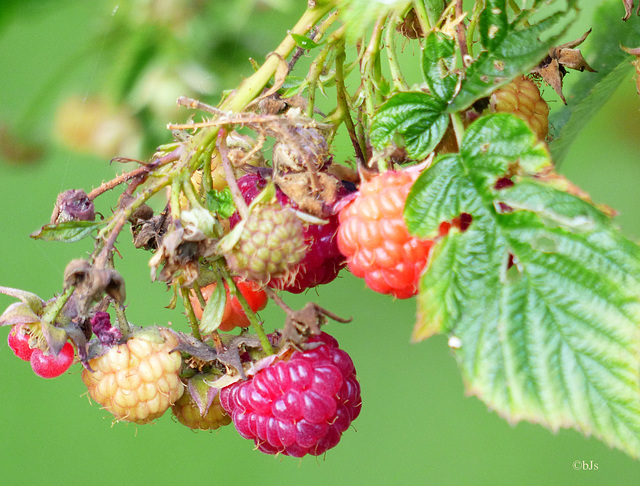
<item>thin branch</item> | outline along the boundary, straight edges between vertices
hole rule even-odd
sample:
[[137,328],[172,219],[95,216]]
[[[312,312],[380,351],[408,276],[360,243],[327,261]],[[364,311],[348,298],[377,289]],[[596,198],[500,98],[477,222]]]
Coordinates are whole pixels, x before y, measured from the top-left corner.
[[232,195],[236,207],[242,219],[246,219],[249,213],[247,205],[237,183],[234,171],[228,156],[228,150],[226,141],[227,133],[226,129],[221,129],[218,134],[217,141],[218,150],[220,154],[224,171],[228,186]]

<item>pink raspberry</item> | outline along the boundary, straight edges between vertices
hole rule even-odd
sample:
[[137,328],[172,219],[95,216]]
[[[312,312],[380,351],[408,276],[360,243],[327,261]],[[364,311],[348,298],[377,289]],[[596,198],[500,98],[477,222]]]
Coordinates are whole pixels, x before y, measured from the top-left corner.
[[[336,235],[339,223],[337,215],[332,214],[326,218],[329,222],[323,225],[304,224],[304,239],[307,250],[303,258],[295,270],[295,279],[287,278],[273,278],[268,283],[269,287],[298,294],[310,288],[329,283],[335,279],[340,271],[346,264],[345,258],[338,249]],[[238,184],[245,200],[249,204],[267,184],[267,180],[259,174],[248,174],[238,179]],[[282,207],[289,207],[298,208],[278,187],[276,191],[276,198]],[[231,225],[234,226],[239,220],[238,214],[234,214],[230,219]]]
[[258,449],[269,454],[281,454],[298,457],[309,454],[318,456],[339,443],[342,434],[357,417],[361,408],[360,388],[353,363],[349,355],[338,347],[337,341],[326,333],[310,338],[309,343],[318,343],[317,347],[307,351],[295,351],[288,360],[281,360],[261,370],[248,380],[237,382],[220,390],[220,402],[230,415],[237,430],[244,438],[253,439]]

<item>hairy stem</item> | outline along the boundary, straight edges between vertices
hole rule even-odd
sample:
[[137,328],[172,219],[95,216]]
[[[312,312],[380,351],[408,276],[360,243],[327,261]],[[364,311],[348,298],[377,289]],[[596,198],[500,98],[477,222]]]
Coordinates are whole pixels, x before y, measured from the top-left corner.
[[355,153],[358,164],[364,164],[366,160],[364,149],[361,145],[352,120],[350,114],[350,110],[347,98],[343,69],[346,56],[343,42],[338,47],[338,51],[336,59],[336,80],[337,96],[338,110],[337,112],[346,125]]
[[237,298],[254,331],[260,340],[263,351],[268,355],[274,354],[274,351],[261,323],[258,320],[255,313],[251,308],[246,299],[238,289],[233,279],[229,276],[227,272],[224,272],[224,278],[231,295]]
[[47,306],[45,311],[42,317],[42,321],[49,324],[53,324],[62,310],[65,305],[75,290],[75,286],[69,286],[54,302]]
[[[185,288],[181,288],[181,294],[185,310],[186,315],[190,325],[193,337],[201,341],[202,339],[199,328],[198,321],[196,317],[194,312],[193,307],[189,298],[189,289]],[[204,306],[201,307],[204,309]]]
[[395,51],[395,46],[396,34],[393,26],[397,24],[399,20],[396,14],[386,30],[385,39],[387,58],[393,81],[394,87],[396,91],[408,90],[408,85],[405,80],[401,70],[399,64]]

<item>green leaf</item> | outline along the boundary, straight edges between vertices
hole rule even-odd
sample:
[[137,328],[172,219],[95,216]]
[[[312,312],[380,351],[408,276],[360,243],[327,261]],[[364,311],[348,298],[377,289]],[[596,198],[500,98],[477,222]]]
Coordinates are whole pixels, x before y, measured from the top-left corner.
[[368,28],[372,27],[377,20],[395,9],[399,12],[404,11],[411,2],[408,0],[341,0],[340,7],[341,19],[347,27],[347,38],[348,42],[352,43],[365,34]]
[[430,23],[433,25],[437,23],[444,9],[445,2],[438,0],[414,0],[414,5],[424,4]]
[[217,329],[221,324],[226,302],[226,291],[221,279],[218,278],[217,284],[204,309],[199,328],[201,333],[205,335],[210,333]]
[[298,34],[294,33],[290,33],[295,42],[297,46],[303,49],[310,50],[320,46],[321,44],[317,43],[308,37]]
[[446,105],[440,100],[431,95],[420,92],[402,92],[393,96],[383,105],[375,116],[371,127],[370,136],[374,147],[379,150],[393,143],[403,143],[409,156],[416,159],[424,158],[434,149],[442,138],[448,126],[449,118],[446,112]]
[[[453,229],[437,244],[428,267],[421,281],[414,341],[443,331],[449,335],[468,390],[512,423],[523,419],[555,429],[569,426],[636,457],[640,455],[640,247],[623,237],[610,218],[586,201],[545,182],[544,177],[531,177],[539,170],[547,171],[543,153],[532,137],[527,142],[523,122],[507,115],[493,115],[481,118],[469,127],[459,154],[442,157],[417,180],[407,200],[405,214],[409,230],[420,236],[433,236],[440,222],[466,211],[473,220],[466,231]],[[505,167],[514,185],[496,189],[495,181],[505,176]]]
[[479,28],[481,42],[484,47],[491,51],[497,50],[505,39],[509,31],[509,25],[507,15],[506,0],[486,0],[486,5],[480,15],[478,24]]
[[516,75],[528,72],[542,60],[548,53],[549,49],[555,42],[559,35],[550,36],[547,40],[540,40],[541,34],[551,28],[559,19],[562,13],[558,13],[534,25],[525,28],[517,29],[515,24],[510,24],[503,36],[499,36],[489,41],[490,49],[482,52],[474,62],[467,68],[466,75],[459,92],[449,108],[450,112],[460,111],[467,108],[477,100],[487,96],[497,88],[510,82]]
[[580,77],[566,92],[567,104],[551,115],[550,122],[554,139],[549,145],[556,164],[560,164],[566,156],[572,144],[587,123],[609,99],[622,82],[632,77],[633,67],[630,62],[634,58],[621,50],[619,46],[634,47],[640,46],[640,17],[634,15],[626,22],[622,21],[619,9],[619,1],[606,1],[595,13],[593,21],[593,32],[588,39],[589,53],[589,62],[599,73],[576,74]]
[[431,31],[427,36],[423,52],[422,63],[423,74],[432,94],[437,97],[446,102],[450,101],[453,97],[458,80],[458,78],[454,71],[456,59],[455,44],[453,39],[437,31]]
[[48,224],[30,235],[31,238],[47,241],[59,241],[69,243],[78,241],[90,235],[92,231],[104,223],[103,221],[70,221],[57,224]]
[[231,216],[236,210],[232,195],[228,187],[227,187],[220,191],[214,190],[207,192],[206,202],[208,210],[214,213],[217,213],[220,218],[225,219]]

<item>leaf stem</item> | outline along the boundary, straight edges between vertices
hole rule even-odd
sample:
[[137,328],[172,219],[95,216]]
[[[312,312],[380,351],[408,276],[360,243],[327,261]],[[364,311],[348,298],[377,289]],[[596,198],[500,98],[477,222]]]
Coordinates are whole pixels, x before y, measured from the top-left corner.
[[459,113],[452,113],[450,117],[453,127],[458,147],[461,147],[465,131],[465,128]]

